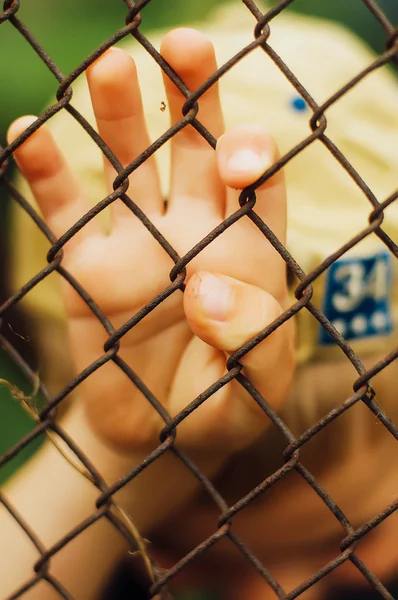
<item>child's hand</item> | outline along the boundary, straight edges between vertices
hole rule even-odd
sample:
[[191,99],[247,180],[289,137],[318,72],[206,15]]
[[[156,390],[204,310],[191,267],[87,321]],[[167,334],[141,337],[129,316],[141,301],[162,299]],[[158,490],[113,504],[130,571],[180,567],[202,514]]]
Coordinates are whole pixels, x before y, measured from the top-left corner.
[[[122,338],[119,354],[173,417],[225,372],[226,357],[279,316],[288,301],[284,262],[251,220],[244,216],[188,263],[185,293],[177,290]],[[165,211],[153,156],[132,173],[127,194],[146,214],[181,257],[238,207],[239,190],[255,181],[275,161],[276,147],[268,134],[257,126],[243,125],[223,135],[223,122],[217,89],[214,85],[199,102],[198,118],[218,140],[216,153],[190,125],[172,139],[172,173],[168,203]],[[169,275],[174,263],[135,215],[119,200],[112,205],[112,227],[109,235],[105,234],[97,217],[66,244],[63,264],[101,308],[117,329],[170,283]],[[131,162],[149,145],[134,61],[120,49],[111,49],[88,69],[87,76],[99,133],[124,166]],[[94,429],[106,440],[125,451],[154,444],[164,422],[122,370],[110,360],[82,384],[87,412]],[[61,236],[90,208],[48,130],[43,126],[14,152],[17,160],[49,225],[57,236]],[[257,404],[235,380],[223,387],[178,426],[178,442],[186,446],[232,452],[251,443],[267,426],[269,421]],[[290,320],[241,359],[245,374],[275,410],[279,410],[285,398],[294,370],[293,327]],[[217,70],[212,44],[194,29],[173,30],[164,38],[161,53],[192,91]],[[102,325],[67,283],[64,288],[73,354],[78,372],[104,354],[103,346],[108,337]],[[258,190],[255,210],[282,242],[285,238],[286,212],[283,177],[280,172]],[[183,96],[166,77],[165,84],[172,123],[182,118]],[[26,116],[10,126],[9,141],[15,139],[33,120]],[[104,167],[110,190],[116,174],[108,162]]]

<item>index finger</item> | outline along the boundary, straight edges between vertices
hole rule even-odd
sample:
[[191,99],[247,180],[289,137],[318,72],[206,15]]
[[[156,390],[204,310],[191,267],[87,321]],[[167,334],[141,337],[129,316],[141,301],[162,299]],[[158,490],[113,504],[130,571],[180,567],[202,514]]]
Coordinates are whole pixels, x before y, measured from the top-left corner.
[[[228,187],[227,207],[226,214],[231,214],[239,208],[239,201],[240,191],[256,182],[279,158],[278,150],[275,142],[270,134],[260,126],[251,124],[244,124],[232,128],[217,141],[217,155],[219,170],[221,178]],[[285,183],[282,170],[278,170],[275,174],[256,189],[256,201],[255,211],[284,244],[286,239],[286,204]]]

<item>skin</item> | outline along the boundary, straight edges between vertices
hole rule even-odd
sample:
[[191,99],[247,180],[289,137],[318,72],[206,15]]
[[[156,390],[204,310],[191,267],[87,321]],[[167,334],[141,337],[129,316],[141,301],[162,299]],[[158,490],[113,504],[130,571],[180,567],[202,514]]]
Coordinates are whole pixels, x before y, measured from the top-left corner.
[[[245,218],[238,221],[188,264],[185,293],[178,290],[122,338],[119,353],[173,417],[226,372],[226,358],[279,316],[289,305],[284,262],[252,222]],[[239,190],[255,182],[277,158],[277,149],[268,132],[250,123],[225,132],[217,87],[213,86],[199,101],[199,119],[218,140],[216,153],[190,125],[171,139],[171,189],[165,211],[154,158],[147,160],[129,177],[129,195],[182,256],[238,207]],[[97,217],[65,245],[63,264],[100,306],[116,329],[169,284],[173,261],[121,201],[116,201],[111,208],[111,230],[105,234]],[[342,528],[326,519],[327,512],[312,490],[294,476],[238,516],[235,528],[288,592],[337,555]],[[62,425],[88,454],[108,482],[115,481],[156,447],[163,423],[147,401],[116,365],[109,361],[80,386],[81,397]],[[178,446],[186,450],[205,474],[216,480],[228,502],[232,503],[265,477],[260,464],[268,452],[267,437],[270,423],[249,394],[234,380],[220,390],[178,426]],[[171,564],[214,531],[217,513],[206,498],[196,495],[199,486],[172,457],[167,454],[122,491],[119,498],[143,534],[152,536],[163,565]],[[48,446],[6,490],[6,494],[49,546],[91,512],[96,493],[64,465],[54,449]],[[118,48],[107,51],[86,72],[99,133],[125,167],[149,145],[134,60]],[[58,238],[91,208],[45,125],[15,150],[15,157],[48,224]],[[297,383],[303,372],[294,373],[294,322],[290,320],[240,359],[245,374],[276,412],[284,409],[288,401],[300,402]],[[52,560],[51,569],[78,598],[94,599],[125,547],[103,523],[81,541],[71,543]],[[178,29],[166,34],[160,52],[192,91],[217,69],[212,45],[203,35],[191,29]],[[214,563],[229,576],[222,582],[230,600],[276,597],[250,567],[237,562],[237,553],[222,541],[189,573],[190,581],[214,583]],[[102,355],[107,333],[70,286],[63,284],[71,350],[78,373]],[[384,445],[377,456],[359,439],[355,450],[345,457],[344,468],[361,475],[340,494],[345,470],[314,466],[316,476],[324,474],[323,485],[353,506],[359,484],[365,492],[369,479],[363,477],[364,465],[386,456],[391,447]],[[286,195],[281,171],[257,190],[256,212],[283,243],[286,235]],[[22,571],[28,580],[35,555],[7,515],[5,539],[14,539],[10,560],[21,567],[0,574],[8,595],[20,585]],[[387,483],[362,506],[359,522],[380,510],[397,481],[388,474]],[[164,81],[172,124],[180,120],[184,98],[168,78]],[[372,539],[377,551],[362,550],[380,576],[385,574],[375,557],[392,546],[393,536]],[[23,117],[10,126],[9,141],[16,139],[35,118]],[[32,589],[26,598],[47,600],[53,597],[51,589],[43,584]],[[310,386],[315,399],[324,393],[325,373],[315,374]],[[333,393],[345,399],[349,373],[333,387]],[[60,486],[47,481],[45,495],[42,491],[48,466],[52,465]],[[70,497],[80,501],[65,507],[61,485],[67,480]],[[116,173],[105,159],[104,169],[110,192]],[[172,515],[177,515],[183,537],[168,528]],[[324,583],[310,590],[305,597],[316,600],[323,592]],[[283,525],[286,506],[294,493],[295,509]],[[248,477],[245,457],[258,466]],[[111,549],[105,558],[99,551],[105,543]],[[348,564],[344,578],[355,578]],[[273,544],[264,543],[264,530]],[[165,482],[159,492],[159,477]],[[80,567],[71,570],[71,560]],[[94,576],[86,576],[95,565]]]
[[[172,415],[176,414],[192,399],[225,372],[225,352],[231,353],[280,314],[288,297],[282,260],[253,224],[246,219],[240,221],[189,264],[186,294],[176,293],[121,340],[121,355]],[[238,207],[239,191],[225,187],[242,189],[257,179],[273,161],[276,149],[269,135],[257,127],[247,126],[229,132],[220,141],[216,155],[191,126],[172,139],[172,176],[168,210],[164,212],[154,159],[145,162],[130,178],[129,194],[182,256]],[[107,236],[96,218],[65,246],[65,266],[82,284],[117,328],[170,283],[168,275],[174,264],[161,247],[120,201],[112,206],[112,230]],[[149,146],[134,61],[119,49],[112,49],[90,68],[87,75],[99,132],[124,166]],[[84,391],[87,412],[96,430],[122,450],[152,443],[162,423],[118,367],[108,364],[89,380]],[[80,189],[44,126],[16,152],[16,158],[51,229],[59,237],[89,209]],[[197,417],[182,424],[179,436],[183,445],[208,445],[208,436],[238,448],[247,445],[264,427],[258,418],[258,411],[239,385],[232,383],[199,411]],[[293,371],[293,329],[290,324],[241,360],[248,376],[265,396],[271,396],[274,408],[278,408],[283,400]],[[216,68],[213,48],[201,35],[190,30],[180,30],[165,37],[161,52],[191,88],[196,88]],[[99,356],[107,335],[97,320],[76,294],[65,286],[65,300],[68,312],[71,343],[77,370],[82,370]],[[278,174],[258,194],[258,212],[283,241],[286,227],[286,209],[282,174]],[[217,138],[224,132],[217,88],[212,88],[201,102],[201,120]],[[240,171],[227,165],[233,154],[252,146],[258,149],[258,160]],[[180,119],[183,97],[169,81],[165,82],[172,123]],[[9,133],[12,140],[34,119],[26,117],[14,123]],[[230,298],[225,316],[216,305],[222,287]],[[265,357],[270,374],[276,368],[283,377],[277,386],[262,368]],[[109,164],[105,164],[105,172],[111,187],[115,174]],[[108,394],[117,390],[117,401],[109,412]],[[216,318],[204,312],[213,305]],[[235,248],[243,248],[234,261]],[[200,69],[189,63],[192,56]],[[257,319],[253,319],[252,306],[256,308]],[[279,360],[283,348],[287,359]],[[185,57],[181,52],[181,47],[187,48]]]

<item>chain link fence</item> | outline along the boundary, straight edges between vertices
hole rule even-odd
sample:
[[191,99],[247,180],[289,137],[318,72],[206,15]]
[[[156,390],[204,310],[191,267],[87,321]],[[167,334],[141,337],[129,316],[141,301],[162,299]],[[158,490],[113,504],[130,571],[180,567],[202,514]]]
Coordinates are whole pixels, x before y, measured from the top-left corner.
[[[363,403],[383,428],[397,440],[398,428],[378,401],[371,384],[372,379],[398,358],[396,347],[368,369],[327,315],[312,301],[314,282],[351,249],[369,236],[377,236],[391,257],[398,258],[398,246],[383,229],[384,211],[398,199],[398,189],[392,190],[387,198],[377,199],[365,182],[367,173],[358,173],[353,165],[328,136],[327,112],[368,75],[388,64],[395,68],[398,64],[398,43],[397,30],[375,0],[361,0],[385,31],[386,51],[320,105],[277,53],[269,40],[274,20],[295,0],[280,0],[265,15],[253,0],[242,0],[241,11],[250,11],[253,21],[253,41],[224,64],[198,89],[190,91],[140,29],[149,0],[124,0],[126,7],[126,23],[70,73],[65,76],[19,16],[21,0],[5,0],[0,17],[1,28],[14,27],[27,41],[59,83],[55,102],[14,142],[0,151],[0,181],[14,201],[27,213],[51,244],[47,266],[39,272],[0,307],[0,315],[3,323],[10,308],[16,305],[43,280],[56,272],[73,287],[102,325],[108,335],[103,354],[82,372],[77,374],[60,392],[52,396],[27,363],[4,336],[0,336],[0,345],[26,375],[46,402],[39,411],[29,398],[13,389],[14,395],[34,417],[36,424],[34,429],[0,458],[0,467],[10,461],[34,440],[45,433],[59,449],[69,447],[68,455],[98,490],[96,506],[92,514],[51,547],[47,549],[2,491],[0,501],[24,531],[41,556],[33,567],[31,580],[22,582],[11,598],[22,598],[26,592],[44,580],[51,586],[59,598],[71,599],[70,593],[51,573],[51,559],[70,542],[101,519],[107,519],[127,541],[132,552],[141,551],[145,560],[149,598],[170,598],[168,588],[178,574],[220,540],[228,539],[272,589],[277,597],[291,600],[299,596],[344,563],[350,561],[382,598],[392,600],[392,595],[359,557],[356,550],[359,543],[398,509],[396,498],[370,520],[355,527],[302,461],[302,450],[314,437],[358,403]],[[284,155],[252,186],[241,192],[238,209],[183,256],[178,253],[128,195],[128,176],[182,129],[191,124],[213,149],[217,141],[199,120],[198,103],[203,94],[255,48],[262,48],[310,109],[309,135]],[[219,236],[240,219],[250,219],[285,261],[294,283],[294,302],[282,315],[227,359],[227,373],[188,404],[184,410],[172,418],[125,361],[119,356],[120,340],[168,297],[183,291],[187,265]],[[256,213],[256,188],[316,142],[321,143],[346,172],[363,194],[363,202],[369,206],[368,225],[314,268],[306,272]],[[150,55],[186,98],[180,121],[172,126],[125,169],[83,115],[72,106],[72,86],[76,80],[104,51],[131,35]],[[242,371],[240,359],[285,322],[307,310],[333,340],[356,371],[352,395],[297,436],[259,393]],[[174,262],[170,275],[170,285],[116,330],[109,319],[81,285],[63,266],[63,246],[106,207],[118,200],[122,201],[134,214]],[[22,195],[8,175],[8,163],[13,151],[41,126],[61,111],[67,111],[89,135],[118,173],[113,185],[114,191],[99,202],[58,240],[40,216]],[[178,426],[223,386],[234,379],[246,389],[284,439],[283,465],[231,506],[224,500],[215,483],[209,480],[178,445]],[[101,475],[57,421],[57,411],[69,396],[85,379],[110,360],[121,369],[160,415],[164,425],[157,447],[144,460],[111,485],[107,485]],[[271,573],[234,530],[234,518],[257,498],[263,495],[293,471],[312,488],[341,525],[340,554],[292,591],[284,591]],[[169,569],[162,569],[148,554],[132,520],[116,502],[114,495],[165,453],[173,453],[196,478],[204,492],[219,510],[219,520],[215,532]]]

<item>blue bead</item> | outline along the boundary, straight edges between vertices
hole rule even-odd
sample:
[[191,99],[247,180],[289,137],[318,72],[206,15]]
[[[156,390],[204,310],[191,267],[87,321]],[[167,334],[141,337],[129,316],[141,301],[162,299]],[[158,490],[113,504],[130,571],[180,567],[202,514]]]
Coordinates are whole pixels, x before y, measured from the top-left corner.
[[300,96],[295,96],[291,101],[291,105],[293,109],[299,112],[303,112],[307,110],[307,105],[304,99]]

